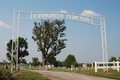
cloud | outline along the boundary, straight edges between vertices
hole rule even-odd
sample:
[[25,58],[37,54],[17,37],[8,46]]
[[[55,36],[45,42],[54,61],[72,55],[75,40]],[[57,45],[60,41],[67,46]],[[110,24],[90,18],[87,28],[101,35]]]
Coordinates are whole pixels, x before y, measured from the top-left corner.
[[84,10],[82,14],[81,12],[81,15],[88,16],[102,16],[100,14],[93,12],[95,11],[88,10]]
[[13,27],[10,25],[5,24],[4,22],[0,21],[0,27],[11,28]]
[[32,32],[28,31],[27,34],[28,35],[32,35]]
[[7,45],[8,41],[5,41],[4,44]]

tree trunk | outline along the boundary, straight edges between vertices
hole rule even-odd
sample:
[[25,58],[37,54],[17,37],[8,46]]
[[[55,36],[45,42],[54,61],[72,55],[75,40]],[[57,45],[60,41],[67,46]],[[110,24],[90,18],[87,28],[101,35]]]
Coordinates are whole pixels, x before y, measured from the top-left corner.
[[17,71],[16,68],[17,68],[15,63],[15,71]]
[[15,72],[16,70],[16,63],[15,61],[14,66]]
[[42,61],[43,65],[43,70],[45,70],[45,61],[44,60]]
[[43,70],[45,70],[45,64],[46,66],[44,55],[42,53],[42,60],[43,66]]

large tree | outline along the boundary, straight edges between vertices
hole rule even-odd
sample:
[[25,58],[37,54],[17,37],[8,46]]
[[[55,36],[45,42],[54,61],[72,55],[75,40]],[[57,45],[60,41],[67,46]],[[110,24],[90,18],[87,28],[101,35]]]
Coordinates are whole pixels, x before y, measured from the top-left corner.
[[[20,37],[18,39],[18,62],[19,64],[20,62],[21,61],[23,57],[30,55],[29,54],[27,50],[28,48],[28,44],[26,40],[28,40]],[[7,51],[6,55],[9,61],[11,61],[12,47],[12,40],[10,40],[7,44],[7,49],[8,53]],[[17,41],[17,40],[15,41],[13,41],[13,52],[14,50],[13,55],[14,55],[13,60],[13,61],[16,66],[16,56],[15,58],[17,51],[17,43],[16,45]]]
[[[66,26],[64,26],[65,22],[64,20],[60,21],[56,20],[50,22],[49,20],[45,20],[44,22],[42,19],[41,23],[39,23],[35,22],[34,25],[36,26],[34,26],[32,39],[35,41],[38,46],[38,51],[41,51],[42,53],[42,62],[44,67],[49,56],[53,55],[55,56],[61,52],[61,50],[65,48],[66,46],[67,45],[63,42],[67,40],[65,39],[61,38],[65,36],[65,35],[64,31],[66,30]],[[45,67],[42,68],[45,69]]]

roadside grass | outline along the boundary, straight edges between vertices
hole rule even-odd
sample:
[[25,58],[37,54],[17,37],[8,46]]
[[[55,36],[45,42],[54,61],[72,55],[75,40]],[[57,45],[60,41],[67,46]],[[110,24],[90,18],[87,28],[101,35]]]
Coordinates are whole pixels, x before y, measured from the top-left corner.
[[109,70],[108,72],[103,72],[103,69],[98,69],[98,72],[95,72],[95,69],[85,70],[72,71],[64,69],[63,71],[63,69],[59,70],[61,69],[57,69],[55,70],[51,69],[48,71],[58,71],[67,72],[71,72],[83,74],[95,76],[100,77],[108,78],[113,79],[120,80],[120,71],[118,71],[110,69]]
[[96,71],[93,69],[89,70],[85,70],[77,72],[78,73],[90,75],[95,76],[108,78],[113,79],[120,80],[120,72],[119,72],[115,70],[109,69],[109,71],[107,72],[103,72],[103,69],[98,69],[98,72],[94,72]]
[[35,72],[33,72],[25,70],[19,70],[19,72],[13,75],[16,79],[17,77],[17,80],[48,80],[48,79],[42,76],[42,74]]

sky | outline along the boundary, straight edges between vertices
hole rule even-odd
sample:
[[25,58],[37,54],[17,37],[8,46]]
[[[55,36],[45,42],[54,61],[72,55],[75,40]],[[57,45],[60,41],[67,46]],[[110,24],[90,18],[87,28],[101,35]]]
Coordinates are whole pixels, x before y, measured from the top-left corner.
[[[108,59],[109,59],[113,56],[117,58],[117,60],[120,56],[120,24],[119,26],[120,20],[120,0],[1,0],[0,3],[0,62],[4,60],[2,59],[7,59],[6,56],[7,51],[7,47],[6,45],[9,40],[12,39],[13,18],[13,16],[14,10],[18,11],[35,12],[43,12],[50,11],[48,12],[56,11],[58,12],[62,10],[66,10],[69,13],[82,14],[80,15],[89,16],[95,18],[105,18],[106,28],[107,44],[108,50],[107,48],[108,54]],[[70,54],[74,55],[78,63],[91,63],[95,61],[101,62],[103,61],[102,50],[101,30],[101,27],[99,26],[91,25],[79,22],[71,21],[65,21],[66,30],[65,32],[66,36],[65,38],[69,40],[67,41],[66,42],[66,48],[64,49],[56,56],[57,60],[64,61],[67,57]],[[40,62],[42,59],[41,52],[37,52],[37,45],[32,39],[32,30],[34,27],[34,22],[40,22],[40,20],[20,20],[19,36],[25,38],[27,38],[29,56],[23,58],[27,60],[27,62],[32,62],[32,57],[38,57]]]

